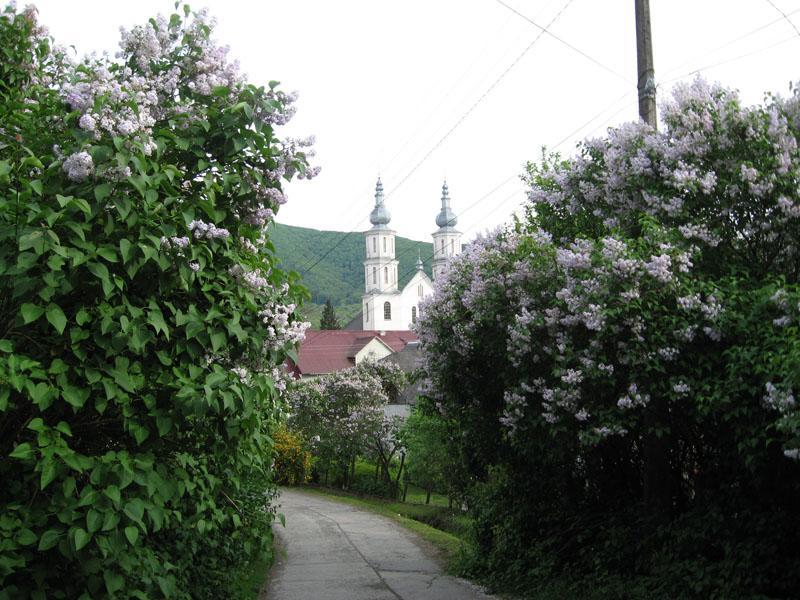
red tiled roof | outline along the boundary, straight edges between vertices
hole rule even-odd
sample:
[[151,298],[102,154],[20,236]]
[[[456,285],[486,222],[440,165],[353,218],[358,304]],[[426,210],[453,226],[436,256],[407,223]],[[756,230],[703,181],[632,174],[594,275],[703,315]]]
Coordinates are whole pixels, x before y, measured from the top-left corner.
[[356,354],[373,339],[377,338],[388,346],[395,352],[399,352],[410,342],[418,339],[416,334],[410,331],[387,331],[382,334],[378,331],[350,330],[308,330],[306,334],[306,339],[301,343],[296,368],[299,374],[312,375],[333,372],[354,366],[354,359]]

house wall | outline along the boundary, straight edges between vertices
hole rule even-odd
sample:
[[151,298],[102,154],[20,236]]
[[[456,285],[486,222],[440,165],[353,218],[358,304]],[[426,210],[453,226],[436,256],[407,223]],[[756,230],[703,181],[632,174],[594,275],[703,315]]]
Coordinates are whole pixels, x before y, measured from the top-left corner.
[[384,344],[376,339],[371,339],[355,356],[355,364],[358,364],[364,360],[368,360],[377,361],[392,354],[392,350]]

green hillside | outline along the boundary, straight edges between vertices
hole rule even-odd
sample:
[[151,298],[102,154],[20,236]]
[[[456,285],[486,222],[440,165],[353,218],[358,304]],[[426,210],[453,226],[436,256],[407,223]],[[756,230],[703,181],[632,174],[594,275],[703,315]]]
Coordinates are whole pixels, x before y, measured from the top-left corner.
[[[334,307],[356,304],[360,306],[361,298],[364,289],[363,272],[363,261],[365,257],[365,246],[363,232],[350,233],[318,230],[275,223],[270,228],[269,235],[284,269],[301,273],[304,285],[310,290],[313,304],[323,304],[329,297]],[[432,243],[412,240],[397,236],[395,242],[396,256],[400,263],[399,268],[400,288],[404,286],[414,274],[418,249],[425,263],[426,273],[431,276],[430,258],[433,252]]]

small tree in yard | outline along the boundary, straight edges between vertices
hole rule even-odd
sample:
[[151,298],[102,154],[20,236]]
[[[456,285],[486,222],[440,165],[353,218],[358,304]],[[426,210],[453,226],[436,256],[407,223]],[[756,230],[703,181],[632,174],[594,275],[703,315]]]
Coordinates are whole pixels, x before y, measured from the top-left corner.
[[281,182],[315,174],[307,165],[306,141],[277,138],[274,130],[292,117],[294,97],[280,92],[274,82],[267,88],[247,84],[211,37],[212,23],[184,6],[183,12],[122,32],[120,60],[90,59],[73,65],[38,26],[34,8],[20,14],[8,7],[0,17],[0,285],[0,581],[0,598],[180,597],[227,598],[237,593],[236,578],[255,560],[271,557],[271,523],[274,515],[270,433],[283,410],[281,365],[307,327],[293,315],[302,291],[278,269],[264,229],[285,199]]
[[322,315],[321,320],[320,328],[324,330],[337,330],[342,328],[338,321],[335,310],[329,298],[325,304]]
[[403,385],[405,374],[394,364],[376,364],[365,362],[352,368],[328,374],[307,383],[301,382],[292,388],[289,395],[291,410],[289,424],[292,429],[300,431],[313,447],[318,470],[322,472],[324,481],[347,486],[357,457],[376,454],[384,465],[384,477],[389,478],[388,463],[397,451],[391,437],[394,420],[384,415],[384,407]]
[[403,442],[406,454],[406,481],[427,490],[426,504],[430,503],[430,497],[433,490],[449,492],[450,481],[454,479],[458,467],[457,462],[448,453],[448,430],[447,423],[437,415],[427,399],[423,397],[419,399],[411,414],[400,429],[399,436]]

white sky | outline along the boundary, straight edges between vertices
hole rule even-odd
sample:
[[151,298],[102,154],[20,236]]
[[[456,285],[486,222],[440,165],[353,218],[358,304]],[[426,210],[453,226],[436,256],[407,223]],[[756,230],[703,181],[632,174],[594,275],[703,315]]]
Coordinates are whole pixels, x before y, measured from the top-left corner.
[[[605,66],[607,70],[547,35],[543,35],[476,107],[466,113],[539,34],[538,29],[494,0],[261,0],[207,0],[191,4],[196,9],[206,5],[219,22],[215,39],[228,45],[252,83],[263,84],[275,78],[285,90],[299,90],[298,115],[280,134],[317,136],[315,164],[323,166],[317,179],[289,184],[289,203],[282,208],[278,222],[339,231],[366,230],[376,176],[382,174],[394,230],[407,237],[429,241],[440,202],[441,182],[446,175],[465,242],[478,232],[506,222],[525,197],[518,177],[526,160],[536,159],[544,145],[570,154],[579,139],[602,134],[607,126],[637,118],[634,0],[504,0],[510,5],[544,27],[563,9],[550,31]],[[800,80],[797,64],[800,36],[768,0],[651,0],[655,71],[662,97],[678,79],[692,79],[695,72],[740,90],[746,103],[760,103],[765,90],[788,94],[789,82]],[[39,15],[59,43],[75,46],[78,52],[116,50],[119,26],[131,27],[160,12],[169,14],[174,4],[168,0],[106,1],[38,0]],[[771,1],[800,27],[800,0]],[[460,124],[433,150],[445,134],[461,120]]]

